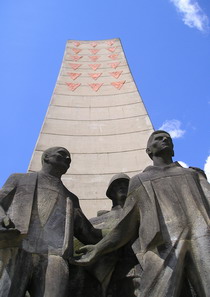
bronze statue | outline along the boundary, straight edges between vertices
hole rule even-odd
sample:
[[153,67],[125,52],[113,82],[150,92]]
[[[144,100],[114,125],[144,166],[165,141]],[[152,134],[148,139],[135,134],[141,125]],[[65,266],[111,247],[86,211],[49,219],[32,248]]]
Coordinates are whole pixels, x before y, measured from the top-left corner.
[[[0,292],[0,297],[22,297],[28,291],[32,297],[65,297],[68,289],[69,274],[68,259],[72,252],[73,238],[73,233],[82,242],[86,244],[91,243],[96,243],[102,238],[101,231],[94,228],[86,218],[82,212],[79,203],[78,198],[65,187],[61,180],[61,176],[66,173],[70,166],[71,160],[70,154],[67,149],[60,147],[54,147],[46,150],[42,156],[42,169],[38,172],[22,174],[14,174],[10,176],[3,187],[0,191],[0,218],[3,223],[0,232],[0,242],[3,252],[1,260],[3,267],[1,271]],[[5,231],[8,237],[5,239]]]
[[209,249],[210,245],[209,228],[209,210],[210,186],[205,177],[196,170],[189,168],[183,168],[177,162],[173,162],[172,158],[174,154],[172,140],[169,134],[164,131],[155,131],[149,138],[147,146],[147,153],[153,161],[153,166],[149,166],[141,173],[131,178],[130,183],[128,197],[125,204],[123,214],[119,223],[108,235],[97,244],[84,247],[79,250],[85,254],[76,263],[80,265],[86,265],[92,262],[100,256],[113,251],[123,246],[132,238],[138,238],[135,243],[135,252],[143,271],[137,295],[139,297],[178,297],[183,296],[182,292],[184,282],[189,280],[191,286],[199,297],[208,297],[210,290],[210,256]]

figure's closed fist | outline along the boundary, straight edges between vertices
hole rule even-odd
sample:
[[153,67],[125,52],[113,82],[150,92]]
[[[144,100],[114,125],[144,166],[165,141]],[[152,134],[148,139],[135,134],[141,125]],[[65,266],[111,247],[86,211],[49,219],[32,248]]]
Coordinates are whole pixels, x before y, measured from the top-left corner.
[[86,266],[92,264],[92,262],[94,262],[98,256],[97,255],[97,250],[96,245],[87,245],[82,247],[76,251],[75,252],[80,255],[79,256],[72,258],[70,261],[71,264],[82,266]]
[[2,226],[7,229],[14,229],[15,227],[15,225],[8,216],[5,216],[2,220]]

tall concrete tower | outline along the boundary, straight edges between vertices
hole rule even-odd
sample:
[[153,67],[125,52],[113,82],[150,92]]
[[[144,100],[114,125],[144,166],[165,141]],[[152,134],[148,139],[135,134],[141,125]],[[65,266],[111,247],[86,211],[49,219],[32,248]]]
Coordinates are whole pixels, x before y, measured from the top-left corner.
[[95,216],[99,209],[111,209],[111,202],[105,195],[108,183],[113,175],[120,172],[126,173],[131,177],[149,165],[150,161],[145,152],[146,142],[153,129],[152,125],[131,74],[119,39],[109,39],[111,40],[88,41],[81,41],[69,40],[67,43],[61,68],[48,110],[29,166],[29,171],[36,171],[40,169],[40,161],[42,152],[52,146],[63,146],[71,152],[72,158],[71,167],[62,179],[67,188],[78,196],[84,213],[90,218]]

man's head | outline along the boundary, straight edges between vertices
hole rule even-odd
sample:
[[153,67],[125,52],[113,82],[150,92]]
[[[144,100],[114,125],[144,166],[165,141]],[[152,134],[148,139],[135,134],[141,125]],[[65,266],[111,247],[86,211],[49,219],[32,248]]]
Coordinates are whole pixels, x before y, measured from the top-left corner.
[[147,143],[147,147],[146,151],[150,158],[153,159],[153,156],[157,156],[165,152],[166,152],[172,155],[170,156],[173,157],[174,155],[173,144],[172,139],[169,133],[165,131],[161,130],[156,130],[158,131],[154,131],[149,138]]
[[71,161],[71,157],[69,151],[66,149],[62,147],[51,147],[43,152],[42,157],[42,165],[46,167],[47,166],[49,165],[51,167],[55,170],[59,171],[62,174],[66,173],[66,172],[70,166]]
[[123,207],[127,196],[128,189],[130,177],[127,175],[123,173],[121,173],[113,176],[109,183],[108,188],[106,192],[106,196],[110,199],[111,199],[113,203],[113,207],[119,205],[122,207]]

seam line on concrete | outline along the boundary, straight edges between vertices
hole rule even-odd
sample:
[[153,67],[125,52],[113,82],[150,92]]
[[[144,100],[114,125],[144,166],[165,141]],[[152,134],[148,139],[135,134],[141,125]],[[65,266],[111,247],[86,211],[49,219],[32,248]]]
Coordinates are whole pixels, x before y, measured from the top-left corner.
[[[93,50],[92,49],[91,47],[87,48],[83,48],[81,49],[82,51],[86,50],[87,52],[88,53],[84,53],[80,52],[76,54],[73,52],[74,46],[70,47],[66,46],[67,52],[66,51],[66,55],[68,55],[75,56],[73,55],[84,56],[82,57],[87,56],[87,57],[90,56],[104,56],[108,57],[106,56],[114,54],[119,54],[123,53],[122,48],[121,50],[120,46],[113,46],[115,47],[115,51],[114,52],[110,52],[107,47],[105,47],[99,48],[99,51],[104,49],[105,53],[97,52],[99,53],[94,54],[89,51],[89,50]],[[69,53],[68,51],[69,49],[70,51]],[[97,47],[96,49],[98,49]]]
[[88,60],[82,60],[82,58],[77,61],[70,59],[64,58],[64,62],[80,63],[101,63],[99,62],[108,63],[106,62],[112,63],[125,61],[124,58],[125,57],[120,57],[120,58],[112,60],[113,59],[107,60],[102,60],[98,59],[95,61],[90,60],[92,59]]
[[76,135],[60,133],[43,132],[40,133],[43,135],[52,135],[61,136],[78,137],[100,137],[100,136],[104,137],[109,136],[126,135],[142,132],[148,131],[152,129],[143,129],[145,130],[141,130],[126,132],[119,133],[107,134],[87,134],[89,135],[82,134]]
[[[70,58],[72,57],[75,56],[83,57],[78,60],[80,60],[84,58],[89,58],[88,61],[90,61],[92,60],[88,57],[94,56],[98,56],[100,58],[106,58],[111,55],[117,55],[122,57],[118,57],[118,59],[123,58],[124,56],[123,52],[119,47],[118,49],[116,48],[114,52],[107,51],[109,50],[105,48],[103,48],[99,49],[99,52],[95,54],[94,54],[88,51],[92,48],[86,49],[82,49],[82,51],[77,54],[76,54],[72,51],[72,48],[71,47],[69,51],[68,47],[67,50],[64,57],[65,57],[66,60],[70,60],[73,61],[75,60]],[[84,52],[85,50],[86,52],[86,53]],[[110,60],[112,59],[110,58],[109,58]],[[103,50],[104,52],[101,51]],[[83,50],[83,54],[82,52]]]
[[[123,67],[126,68],[128,67],[127,64],[119,64],[121,65],[117,66],[117,69],[112,69],[114,70],[113,71]],[[61,70],[62,71],[64,69],[68,69],[66,70],[71,69],[74,71],[76,70],[74,70],[69,66],[62,65]],[[109,67],[101,67],[96,70],[98,71],[104,69],[108,71],[111,70],[113,70]],[[88,70],[90,69],[91,72],[91,69],[88,67],[83,68],[85,67],[83,67],[78,68],[81,70]],[[94,63],[99,64],[95,62],[93,62],[91,63],[90,61],[90,64]],[[110,65],[112,62],[113,61],[110,61]],[[80,62],[75,62],[78,63]]]
[[[90,176],[98,175],[96,176],[100,175],[104,176],[102,175],[113,175],[118,173],[120,172],[107,172],[102,174],[96,173],[88,173],[84,174],[86,173],[71,174],[66,173],[65,175],[68,176],[74,175],[76,176],[89,175],[87,176],[91,175]],[[125,173],[140,172],[141,172],[145,169],[140,169],[138,170],[124,171]]]
[[[68,82],[61,82],[57,81],[57,85],[62,86],[66,86],[66,83]],[[111,81],[107,83],[103,83],[103,86],[110,86],[110,84],[114,81]],[[132,80],[128,80],[130,81],[125,81],[125,84],[134,83],[134,81]],[[89,84],[81,84],[80,88],[81,87],[87,87],[88,86],[89,88]],[[102,83],[100,80],[96,83]],[[94,81],[93,83],[95,83]]]
[[[119,77],[115,79],[119,79],[124,75],[131,74],[128,72],[125,73],[125,72],[121,74],[120,77]],[[90,76],[82,75],[81,74],[80,78],[92,78]],[[69,75],[67,74],[60,74],[60,77],[69,77]],[[106,77],[110,77],[113,78],[109,75],[102,75],[97,79],[101,78]],[[93,70],[92,73],[94,73]],[[75,71],[74,73],[76,73]],[[96,79],[95,81],[97,81]],[[91,73],[91,70],[90,71]]]
[[[94,153],[72,153],[71,151],[72,156],[73,154],[76,155],[103,155],[114,154],[127,153],[131,152],[140,151],[146,150],[146,147],[140,149],[139,148],[137,149],[133,149],[121,151],[108,152]],[[39,150],[37,149],[34,151],[43,153],[45,151],[43,150]]]
[[[67,44],[69,48],[75,47],[74,44],[74,42],[80,42],[81,46],[80,45],[80,49],[82,45],[87,45],[89,46],[90,42],[96,42],[98,46],[102,44],[108,46],[106,42],[109,41],[113,41],[116,43],[114,44],[119,44],[120,46],[120,42],[119,38],[108,38],[110,39],[106,39],[92,40],[79,40],[71,39],[67,40]],[[88,48],[92,48],[93,47],[88,47]],[[70,45],[72,46],[69,46]]]
[[[73,51],[73,47],[66,47],[66,51],[65,56],[72,56],[76,55],[84,57],[94,56],[98,56],[103,57],[101,56],[107,57],[108,55],[117,54],[123,54],[123,52],[120,47],[115,47],[115,51],[113,52],[109,51],[108,48],[100,48],[99,51],[101,51],[96,53],[96,54],[91,53],[89,50],[93,49],[91,48],[84,48],[80,50],[82,51],[76,54]],[[84,53],[85,50],[88,53]],[[103,53],[101,52],[104,51]]]
[[92,95],[88,95],[74,94],[69,95],[68,93],[60,93],[54,92],[53,95],[69,96],[70,97],[102,97],[106,96],[106,97],[110,96],[121,95],[128,94],[137,93],[139,96],[138,90],[137,92],[137,88],[136,90],[127,92],[119,93],[111,93],[103,95],[102,94],[98,95],[100,94],[95,94],[93,93]]
[[142,103],[140,104],[144,103],[140,100],[142,99],[139,99],[138,102],[134,102],[127,104],[129,103],[116,105],[109,106],[111,105],[103,106],[75,106],[71,105],[73,106],[67,105],[51,104],[50,106],[62,107],[73,108],[79,108],[84,109],[84,108],[88,109],[90,108],[94,109],[101,108],[108,108],[126,106],[137,104]]
[[92,95],[86,95],[72,94],[74,93],[70,94],[69,93],[67,94],[61,94],[54,92],[53,91],[53,96],[54,94],[59,95],[73,97],[75,96],[84,97],[84,98],[87,97],[109,97],[110,95],[115,96],[115,95],[119,96],[124,94],[128,94],[137,93],[139,98],[140,96],[138,90],[136,89],[137,90],[122,93],[106,94],[102,95],[104,94],[97,94],[94,96],[93,96],[94,94]]
[[[109,175],[113,175],[118,173],[120,172],[111,172],[109,173],[102,173],[104,174],[96,173],[80,173],[70,174],[66,173],[65,176],[65,177],[69,176],[67,177],[74,176],[98,176]],[[123,171],[123,172],[127,174],[127,173],[140,172],[141,172],[145,169],[139,169],[139,170]],[[30,172],[36,172],[38,171],[32,170],[27,171]],[[63,180],[65,179],[64,177]]]
[[140,115],[128,117],[117,118],[113,119],[106,119],[90,120],[92,119],[87,120],[79,119],[80,120],[66,119],[58,118],[50,117],[46,116],[46,120],[47,119],[62,120],[63,122],[63,120],[68,121],[85,122],[92,122],[96,121],[94,122],[98,121],[96,122],[100,121],[98,122],[103,121],[112,121],[126,119],[135,118],[140,117],[147,116],[147,114],[140,114]]
[[99,47],[98,46],[99,45],[105,45],[104,48],[107,48],[109,45],[108,46],[107,41],[114,41],[114,44],[109,46],[111,47],[112,46],[119,47],[120,44],[121,46],[119,38],[111,38],[107,39],[91,40],[75,40],[73,39],[67,40],[66,47],[71,48],[75,48],[74,42],[80,42],[80,49],[82,45],[88,45],[89,47],[86,48],[90,49],[94,48],[90,46],[90,41],[91,42],[96,42],[96,44],[97,42],[97,48],[101,48]]
[[93,109],[104,108],[112,108],[124,106],[128,106],[141,103],[142,105],[142,101],[139,100],[138,102],[128,103],[130,104],[125,104],[110,106],[111,105],[105,106],[81,106],[83,107],[75,106],[64,105],[54,104],[49,105],[51,106],[61,107],[74,108],[91,109],[89,108]]

